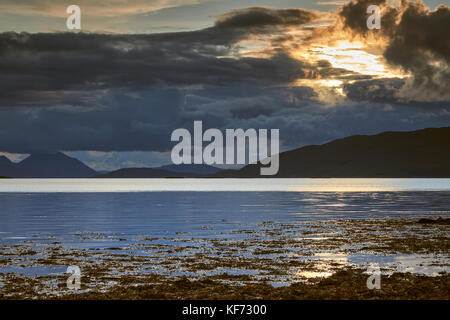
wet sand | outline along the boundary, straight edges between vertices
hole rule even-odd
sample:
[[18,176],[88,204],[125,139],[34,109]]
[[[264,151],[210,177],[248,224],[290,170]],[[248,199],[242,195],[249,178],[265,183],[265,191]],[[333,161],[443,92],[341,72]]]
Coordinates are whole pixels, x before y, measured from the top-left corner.
[[[123,234],[83,233],[72,235],[77,241],[75,248],[68,245],[67,240],[38,236],[13,245],[2,244],[0,248],[0,299],[7,299],[450,299],[450,219],[446,217],[441,219],[427,218],[421,219],[413,218],[395,219],[304,221],[286,224],[267,221],[260,224],[259,229],[240,229],[215,237],[202,238],[180,233],[178,238],[155,238],[150,235],[139,235],[131,239]],[[380,290],[369,290],[366,285],[368,276],[367,268],[377,262],[382,272]],[[69,274],[65,273],[67,266],[78,265],[81,271],[81,287],[79,291],[69,290],[66,284]]]

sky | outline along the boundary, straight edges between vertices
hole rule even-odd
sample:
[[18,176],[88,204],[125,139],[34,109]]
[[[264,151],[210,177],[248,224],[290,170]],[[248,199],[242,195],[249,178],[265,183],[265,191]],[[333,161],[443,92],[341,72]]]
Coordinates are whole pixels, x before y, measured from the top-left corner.
[[[312,144],[318,144],[355,134],[373,134],[385,131],[403,131],[450,125],[450,38],[444,30],[450,30],[450,11],[447,3],[432,0],[423,2],[368,0],[350,1],[230,0],[122,0],[96,1],[80,0],[73,3],[56,0],[2,0],[0,5],[0,153],[17,162],[29,153],[62,151],[78,158],[97,170],[111,170],[123,167],[152,167],[170,163],[171,132],[178,128],[192,128],[194,120],[202,120],[205,128],[280,128],[281,151]],[[66,7],[76,3],[81,9],[81,30],[68,30]],[[368,30],[366,8],[374,3],[381,8],[381,30]]]

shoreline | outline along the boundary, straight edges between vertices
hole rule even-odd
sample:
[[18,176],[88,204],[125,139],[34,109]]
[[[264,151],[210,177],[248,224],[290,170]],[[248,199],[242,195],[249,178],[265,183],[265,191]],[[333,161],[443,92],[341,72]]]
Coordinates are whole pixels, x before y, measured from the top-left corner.
[[[30,297],[33,293],[31,288],[39,279],[29,282],[28,289],[19,294],[6,296],[0,293],[0,300],[34,299],[47,300],[244,300],[248,301],[263,300],[450,300],[450,274],[445,274],[435,277],[431,277],[406,273],[395,273],[391,275],[381,277],[381,289],[368,289],[366,285],[367,276],[362,269],[344,269],[337,272],[330,277],[304,283],[300,282],[282,287],[274,287],[267,282],[251,283],[243,285],[222,282],[213,277],[207,277],[196,280],[191,280],[187,277],[173,278],[167,278],[154,274],[149,275],[145,279],[139,278],[140,285],[136,285],[133,277],[128,276],[121,279],[119,284],[107,290],[85,292],[81,293],[69,293],[61,295],[43,295]],[[26,279],[22,279],[19,283]]]
[[304,283],[300,282],[283,287],[275,287],[266,282],[247,284],[242,286],[224,283],[208,277],[192,281],[185,277],[179,279],[155,280],[160,276],[154,275],[147,278],[151,285],[130,286],[125,284],[133,279],[124,279],[124,285],[116,286],[105,292],[93,292],[78,294],[69,294],[56,298],[66,300],[160,300],[375,300],[380,299],[389,300],[393,299],[412,300],[450,300],[450,274],[433,277],[421,276],[408,273],[395,273],[389,276],[381,276],[381,289],[368,289],[366,283],[368,275],[359,269],[345,269],[337,272],[330,277]]
[[[2,245],[0,253],[0,270],[7,271],[0,274],[0,299],[167,299],[171,300],[236,299],[250,300],[265,299],[450,299],[450,237],[450,218],[384,218],[365,220],[353,220],[309,221],[297,224],[285,224],[268,221],[261,224],[260,230],[242,229],[231,232],[220,239],[190,238],[182,233],[176,238],[152,238],[150,234],[132,242],[122,234],[100,234],[82,233],[74,236],[87,248],[66,248],[58,238],[27,240],[11,245]],[[368,290],[366,284],[368,278],[367,267],[374,262],[379,262],[381,271],[381,290]],[[78,265],[81,270],[81,289],[77,292],[67,289],[66,266]],[[30,269],[43,273],[37,275],[19,273]]]
[[[180,233],[177,238],[153,238],[149,235],[132,242],[121,234],[101,234],[81,233],[74,236],[83,248],[66,248],[61,240],[51,236],[47,239],[25,240],[19,243],[0,246],[0,299],[195,299],[242,299],[246,300],[267,299],[450,299],[450,218],[425,218],[382,218],[366,220],[349,220],[312,221],[285,224],[268,221],[261,223],[260,230],[245,229],[233,231],[219,239],[211,238],[190,238]],[[381,290],[368,290],[366,284],[368,276],[367,267],[374,262],[379,262],[381,273]],[[79,266],[81,270],[81,287],[78,293],[67,289],[66,266]],[[20,274],[32,269],[40,275]],[[112,242],[116,245],[104,247]]]

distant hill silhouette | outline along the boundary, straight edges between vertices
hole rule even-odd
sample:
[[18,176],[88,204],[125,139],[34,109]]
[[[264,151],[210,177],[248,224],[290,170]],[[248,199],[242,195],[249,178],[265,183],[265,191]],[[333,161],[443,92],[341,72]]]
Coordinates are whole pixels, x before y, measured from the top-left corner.
[[21,171],[17,164],[11,161],[6,157],[4,156],[0,156],[0,176],[7,177],[15,177],[19,176]]
[[74,158],[68,156],[60,152],[50,154],[33,154],[18,163],[14,163],[7,159],[0,159],[0,176],[4,176],[18,178],[86,178],[94,175],[98,172],[90,168],[80,161]]
[[190,173],[186,173],[176,172],[154,168],[124,168],[104,174],[96,175],[95,178],[176,178],[180,178],[184,177],[185,178],[196,177],[200,175]]
[[213,166],[205,165],[192,164],[188,165],[183,164],[181,165],[168,165],[155,168],[127,168],[121,169],[114,171],[97,175],[96,178],[193,178],[198,177],[196,178],[206,177],[210,174],[218,173],[222,170]]
[[179,165],[170,165],[162,166],[156,169],[166,170],[168,171],[182,173],[190,173],[204,175],[209,174],[213,174],[223,170],[222,169],[204,164],[183,164]]
[[[327,143],[323,145],[316,145],[308,146],[280,154],[280,167],[279,174],[274,177],[285,178],[439,178],[450,178],[450,127],[426,129],[412,132],[387,132],[371,136],[361,135],[352,136]],[[241,178],[260,177],[260,164],[247,166],[237,171],[223,171],[216,174],[217,177],[230,177]]]
[[4,166],[11,165],[14,163],[12,162],[8,159],[8,158],[4,156],[0,156],[0,166]]
[[[412,132],[387,132],[375,135],[357,135],[337,140],[321,145],[313,145],[286,152],[280,154],[280,167],[279,174],[273,177],[286,178],[450,178],[450,127],[426,129]],[[18,163],[12,162],[4,156],[0,156],[0,176],[4,177],[25,178],[84,178],[88,177],[109,178],[175,178],[179,177],[192,178],[216,177],[233,178],[260,178],[260,164],[249,165],[239,170],[230,170],[214,171],[219,169],[211,166],[201,165],[164,166],[159,168],[132,168],[122,169],[107,173],[99,174],[80,161],[58,152],[54,154],[34,154]]]

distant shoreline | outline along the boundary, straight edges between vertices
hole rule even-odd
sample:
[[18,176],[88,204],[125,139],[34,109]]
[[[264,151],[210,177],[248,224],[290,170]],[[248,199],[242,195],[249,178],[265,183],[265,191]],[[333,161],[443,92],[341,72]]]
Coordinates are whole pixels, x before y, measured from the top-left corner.
[[272,176],[261,176],[260,171],[262,167],[261,163],[247,165],[239,169],[225,169],[203,164],[193,164],[171,165],[153,168],[149,167],[123,168],[107,172],[94,170],[79,160],[68,156],[61,152],[53,154],[33,154],[18,163],[13,163],[4,156],[0,156],[0,177],[29,178],[155,178],[164,179],[199,178],[307,178],[311,179],[340,178],[359,178],[363,179],[376,178],[450,178],[450,126],[441,128],[432,128],[408,132],[386,132],[371,136],[355,135],[329,142],[322,145],[311,145],[279,153],[279,173]]

